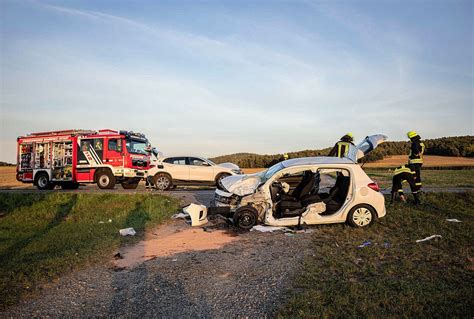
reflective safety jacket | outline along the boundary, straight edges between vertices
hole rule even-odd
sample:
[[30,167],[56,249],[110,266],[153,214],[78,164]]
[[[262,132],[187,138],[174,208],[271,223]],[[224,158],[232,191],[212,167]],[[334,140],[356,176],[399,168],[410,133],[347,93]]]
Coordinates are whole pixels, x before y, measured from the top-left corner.
[[406,165],[402,165],[394,170],[394,176],[397,175],[404,173],[415,174],[415,171],[413,171]]
[[353,143],[344,141],[338,141],[330,152],[328,156],[331,156],[344,157],[348,155],[349,147],[352,143],[353,146]]
[[423,164],[423,156],[425,148],[425,145],[418,140],[420,139],[412,141],[412,142],[409,155],[409,164]]

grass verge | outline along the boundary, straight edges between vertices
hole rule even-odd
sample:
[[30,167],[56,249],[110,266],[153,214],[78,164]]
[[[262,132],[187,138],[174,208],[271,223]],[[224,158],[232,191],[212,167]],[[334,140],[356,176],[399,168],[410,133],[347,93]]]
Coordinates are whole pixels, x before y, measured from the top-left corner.
[[[145,230],[168,219],[178,208],[178,200],[162,196],[142,194],[93,194],[55,193],[39,194],[0,194],[0,284],[0,308],[16,303],[23,294],[35,291],[40,284],[51,281],[60,275],[88,264],[105,260],[121,245],[137,241],[143,237]],[[117,230],[132,226],[137,232],[136,237],[121,237]]]
[[[421,176],[422,176],[423,187],[440,188],[463,187],[470,188],[474,188],[474,170],[422,170]],[[392,184],[393,170],[376,170],[364,169],[369,176],[380,185],[381,188],[391,188]]]
[[[386,216],[367,229],[357,229],[342,225],[330,225],[317,228],[312,241],[314,254],[306,260],[303,273],[297,279],[294,287],[289,294],[289,301],[279,313],[279,317],[315,317],[322,318],[345,317],[364,317],[375,318],[394,317],[398,318],[427,317],[474,317],[474,311],[474,257],[474,237],[474,191],[465,193],[433,193],[424,195],[424,204],[418,207],[399,204],[389,208]],[[416,239],[421,239],[434,234],[442,235],[442,239],[416,243]],[[447,222],[446,218],[458,218],[462,223]],[[357,246],[369,240],[371,244],[361,249]]]

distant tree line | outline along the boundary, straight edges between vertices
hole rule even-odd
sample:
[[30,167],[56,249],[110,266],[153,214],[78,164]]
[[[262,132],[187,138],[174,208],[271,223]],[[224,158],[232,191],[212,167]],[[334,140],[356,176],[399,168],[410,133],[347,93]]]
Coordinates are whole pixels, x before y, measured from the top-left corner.
[[5,162],[0,161],[0,167],[9,166],[14,166],[16,165]]
[[[425,145],[425,155],[433,155],[465,157],[474,157],[474,136],[458,136],[454,137],[446,137],[434,139],[421,140]],[[226,155],[211,158],[211,160],[217,163],[231,162],[236,164],[243,168],[256,168],[269,167],[283,160],[283,154],[265,155],[250,153],[238,153],[234,154]],[[408,154],[410,145],[409,141],[398,141],[394,142],[385,142],[367,156],[364,161],[370,162],[380,160],[386,156],[395,155],[401,155]],[[332,147],[316,150],[306,150],[295,152],[288,152],[289,158],[309,157],[318,156],[327,156]]]

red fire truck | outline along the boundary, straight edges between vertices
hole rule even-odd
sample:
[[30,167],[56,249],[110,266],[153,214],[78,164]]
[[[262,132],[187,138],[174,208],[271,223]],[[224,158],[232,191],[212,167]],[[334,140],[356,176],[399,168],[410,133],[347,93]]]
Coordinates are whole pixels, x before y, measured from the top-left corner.
[[80,183],[96,183],[100,189],[113,189],[116,183],[120,183],[126,189],[135,189],[141,179],[145,178],[150,162],[150,155],[148,151],[149,143],[143,134],[124,131],[118,131],[107,129],[97,131],[85,130],[69,130],[33,133],[17,138],[17,180],[26,183],[33,183],[39,190],[53,189],[57,184],[64,189],[77,189]]

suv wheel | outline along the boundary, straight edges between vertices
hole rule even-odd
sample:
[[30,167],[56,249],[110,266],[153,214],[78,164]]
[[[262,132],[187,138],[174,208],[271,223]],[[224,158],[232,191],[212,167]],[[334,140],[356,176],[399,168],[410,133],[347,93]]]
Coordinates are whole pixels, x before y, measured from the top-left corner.
[[357,205],[351,209],[348,215],[347,220],[349,224],[355,227],[365,227],[370,225],[374,222],[376,218],[376,214],[374,208],[368,205],[362,204],[361,205]]
[[172,179],[170,175],[162,173],[159,173],[154,176],[154,182],[157,189],[162,190],[168,190],[173,186],[172,183]]

